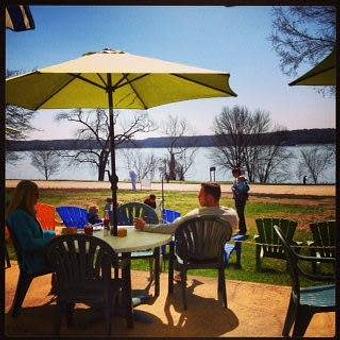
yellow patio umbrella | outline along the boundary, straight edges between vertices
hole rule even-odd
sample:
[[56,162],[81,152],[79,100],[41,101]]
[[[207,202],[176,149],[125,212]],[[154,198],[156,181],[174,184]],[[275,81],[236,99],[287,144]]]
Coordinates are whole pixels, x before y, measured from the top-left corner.
[[34,110],[43,109],[100,108],[109,109],[111,165],[111,183],[113,206],[112,222],[114,234],[117,235],[117,216],[116,211],[117,197],[116,193],[118,180],[115,169],[114,126],[113,109],[146,109],[170,103],[187,100],[203,98],[236,96],[229,86],[229,74],[156,59],[138,56],[123,52],[104,48],[103,52],[89,53],[79,58],[52,66],[40,69],[34,72],[6,79],[6,103]]
[[334,50],[331,54],[318,64],[312,69],[300,77],[289,84],[289,86],[301,85],[314,86],[336,86],[336,54]]

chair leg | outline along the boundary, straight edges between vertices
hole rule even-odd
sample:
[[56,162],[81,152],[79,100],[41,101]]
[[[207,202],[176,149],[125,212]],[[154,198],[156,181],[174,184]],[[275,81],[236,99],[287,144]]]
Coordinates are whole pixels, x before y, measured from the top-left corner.
[[107,334],[109,336],[111,335],[112,325],[112,319],[113,315],[112,311],[113,303],[113,296],[109,296],[108,299],[105,309],[105,316],[106,320]]
[[172,243],[170,243],[169,259],[168,272],[168,293],[169,295],[173,293],[173,287],[174,269],[174,244]]
[[73,319],[73,315],[75,304],[76,303],[71,302],[66,304],[66,317],[67,327],[71,327],[72,326],[74,321]]
[[256,269],[257,271],[261,271],[261,260],[262,262],[261,253],[262,248],[261,245],[256,244]]
[[149,258],[149,279],[151,283],[154,279],[154,260],[153,258]]
[[33,277],[29,275],[25,274],[24,274],[20,271],[18,282],[13,302],[12,307],[12,317],[16,317],[20,314],[21,310],[21,307],[29,287],[33,279]]
[[292,295],[291,295],[289,304],[285,319],[284,326],[282,333],[282,336],[288,336],[294,322],[296,314],[296,306],[293,299]]
[[303,337],[308,326],[312,318],[313,314],[310,309],[311,308],[298,308],[296,315],[295,323],[293,331],[293,338],[296,337]]
[[7,246],[5,246],[5,253],[6,267],[4,268],[10,268],[11,266],[11,264],[8,251]]
[[63,316],[65,309],[66,311],[66,307],[64,302],[60,301],[60,300],[57,296],[57,314],[55,326],[55,332],[59,338],[60,332],[62,321]]
[[186,292],[186,280],[187,282],[186,270],[183,266],[181,269],[180,276],[181,274],[181,284],[182,294],[183,306],[184,310],[187,310]]
[[221,295],[222,297],[223,303],[225,308],[228,308],[227,301],[226,286],[225,277],[225,273],[224,268],[219,268],[218,279],[218,297],[219,299]]

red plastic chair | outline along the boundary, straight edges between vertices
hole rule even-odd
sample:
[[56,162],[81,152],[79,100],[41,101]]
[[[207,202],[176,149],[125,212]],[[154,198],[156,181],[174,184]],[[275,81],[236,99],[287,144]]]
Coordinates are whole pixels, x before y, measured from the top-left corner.
[[40,223],[42,228],[45,230],[55,230],[55,228],[59,222],[58,222],[57,218],[56,209],[55,207],[44,203],[37,203],[36,208],[37,213],[36,216]]

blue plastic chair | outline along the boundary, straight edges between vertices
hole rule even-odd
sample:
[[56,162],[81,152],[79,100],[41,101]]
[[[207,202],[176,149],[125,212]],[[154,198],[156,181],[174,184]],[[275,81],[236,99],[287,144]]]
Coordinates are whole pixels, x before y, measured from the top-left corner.
[[231,237],[230,241],[233,241],[233,243],[226,243],[224,247],[224,258],[226,266],[230,266],[230,259],[233,254],[236,254],[236,260],[235,267],[239,269],[242,269],[241,262],[242,242],[246,240],[246,236],[244,235],[236,235]]
[[181,216],[181,213],[177,211],[166,209],[164,209],[163,214],[163,219],[166,224],[171,223],[176,219]]
[[[163,222],[167,224],[169,224],[173,222],[178,218],[181,217],[181,213],[180,212],[168,209],[164,209],[163,212],[162,217],[163,215]],[[166,245],[165,245],[161,247],[161,252],[163,260],[167,254],[166,249],[167,249]],[[163,270],[165,270],[165,262],[163,261]]]
[[73,206],[62,206],[56,208],[57,211],[65,226],[68,227],[75,227],[79,229],[81,229],[85,227],[88,223],[88,214],[87,210],[79,207]]

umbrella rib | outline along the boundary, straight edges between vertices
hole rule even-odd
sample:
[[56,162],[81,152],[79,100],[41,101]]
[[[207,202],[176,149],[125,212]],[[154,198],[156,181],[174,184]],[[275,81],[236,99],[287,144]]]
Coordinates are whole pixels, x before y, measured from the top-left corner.
[[186,80],[199,85],[209,88],[213,90],[218,91],[223,93],[228,94],[232,96],[236,96],[238,95],[231,90],[229,91],[224,91],[215,87],[211,86],[195,80],[189,79],[183,76],[178,74],[170,73],[170,75]]
[[[120,87],[120,85],[125,78],[124,76],[126,75],[124,73],[120,80],[119,79],[115,85],[113,85],[113,88],[114,90]],[[121,85],[123,86],[126,84]]]
[[106,91],[107,89],[106,87],[102,86],[101,85],[90,80],[85,78],[78,74],[70,73],[69,74],[76,78],[88,83],[90,83],[90,84],[100,88]]
[[127,77],[129,75],[125,74],[124,73],[124,77],[126,81],[130,86],[136,95],[138,99],[139,99],[142,104],[145,110],[146,108],[147,110],[147,106],[146,105],[137,91]]
[[70,80],[66,82],[63,86],[57,89],[49,96],[36,107],[35,106],[34,111],[38,110],[41,107],[50,99],[54,96],[74,80],[74,78],[71,78]]
[[105,86],[106,88],[107,84],[105,82],[104,78],[102,77],[100,73],[97,73],[97,75],[103,83]]
[[[133,79],[128,81],[127,82],[117,86],[115,86],[115,89],[117,89],[121,87],[126,86],[128,84],[132,85],[131,84],[131,83],[147,76],[151,74],[150,73],[146,73]],[[123,78],[126,80],[124,77],[127,75],[125,74],[124,73]]]

